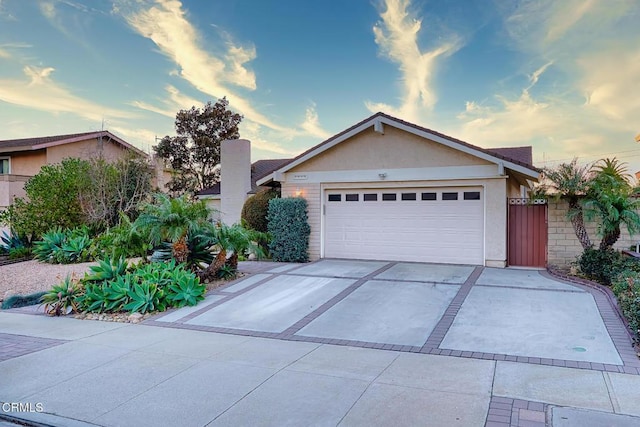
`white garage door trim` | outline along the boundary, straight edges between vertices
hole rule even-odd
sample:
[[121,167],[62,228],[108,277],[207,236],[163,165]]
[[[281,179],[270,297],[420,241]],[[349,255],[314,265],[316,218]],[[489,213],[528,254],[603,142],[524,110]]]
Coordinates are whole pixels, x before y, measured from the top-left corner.
[[383,187],[367,188],[342,186],[322,188],[321,256],[332,258],[373,259],[462,264],[484,264],[485,244],[485,189],[483,185],[464,186],[394,187]]

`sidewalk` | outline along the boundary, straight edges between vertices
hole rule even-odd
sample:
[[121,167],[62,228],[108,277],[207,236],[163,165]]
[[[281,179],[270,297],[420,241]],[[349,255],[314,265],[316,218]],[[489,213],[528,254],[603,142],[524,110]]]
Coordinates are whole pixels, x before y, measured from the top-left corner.
[[149,326],[76,320],[0,312],[0,339],[5,360],[0,362],[0,402],[22,404],[22,412],[3,410],[11,407],[3,404],[1,413],[56,426],[92,425],[111,426],[243,426],[322,425],[361,426],[382,425],[488,426],[551,425],[566,426],[588,425],[589,420],[625,425],[640,425],[640,376],[627,374],[501,361],[470,359],[288,341]]

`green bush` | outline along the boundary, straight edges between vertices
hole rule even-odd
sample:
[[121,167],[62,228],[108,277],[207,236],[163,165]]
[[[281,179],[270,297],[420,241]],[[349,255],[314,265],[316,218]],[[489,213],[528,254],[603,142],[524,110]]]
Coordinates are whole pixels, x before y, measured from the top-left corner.
[[587,248],[578,259],[578,265],[582,274],[589,279],[594,280],[604,285],[610,285],[615,278],[621,273],[627,269],[636,270],[640,270],[640,263],[631,258],[626,257],[621,253],[612,249],[601,250],[599,249]]
[[115,226],[109,228],[99,235],[94,238],[89,250],[90,255],[94,259],[103,259],[107,257],[114,258],[132,258],[139,257],[146,258],[147,253],[153,248],[146,237],[137,230],[134,229],[131,221],[126,214],[120,212],[120,222]]
[[281,198],[270,200],[268,214],[268,231],[272,239],[269,244],[269,249],[273,259],[282,262],[304,262],[308,261],[308,247],[310,231],[310,226],[308,222],[307,209],[307,201],[303,198]]
[[266,233],[268,230],[268,221],[267,219],[270,199],[271,200],[279,197],[278,191],[271,189],[264,189],[257,192],[257,193],[246,200],[243,206],[241,216],[247,227],[256,231]]
[[616,296],[620,307],[631,329],[634,333],[637,339],[640,335],[640,275],[637,271],[626,270],[617,277],[612,284],[612,290]]
[[31,256],[31,249],[27,247],[22,247],[18,248],[14,248],[10,249],[8,255],[9,255],[9,259],[13,260],[14,259],[26,258]]

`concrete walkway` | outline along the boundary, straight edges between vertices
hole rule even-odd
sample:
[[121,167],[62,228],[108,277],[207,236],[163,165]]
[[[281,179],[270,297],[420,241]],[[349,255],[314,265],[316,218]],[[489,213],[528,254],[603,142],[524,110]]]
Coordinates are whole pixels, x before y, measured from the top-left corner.
[[[617,353],[619,364],[510,355],[502,353],[450,349],[459,342],[455,332],[474,334],[469,325],[479,319],[470,311],[476,304],[505,304],[491,293],[498,288],[510,295],[519,289],[529,296],[552,291],[554,295],[591,296],[606,331],[616,324],[606,325],[608,313],[596,294],[536,275],[537,287],[523,286],[532,282],[521,274],[508,277],[514,270],[470,269],[441,270],[423,265],[397,264],[333,264],[334,277],[328,278],[327,264],[306,264],[302,273],[298,266],[267,266],[271,273],[263,270],[212,295],[205,305],[186,313],[174,311],[165,316],[165,320],[133,325],[40,316],[0,311],[0,426],[3,414],[55,426],[218,426],[395,425],[472,426],[541,426],[640,425],[640,376],[630,356]],[[412,296],[442,296],[420,314],[444,311],[438,319],[423,317],[420,324],[429,324],[423,346],[319,337],[339,330],[324,315],[355,322],[343,316],[366,300],[382,309],[390,303],[370,298],[400,280],[414,290],[394,301],[412,307]],[[263,327],[253,321],[256,330],[225,328],[228,334],[211,330],[219,327],[185,323],[243,297],[248,305],[256,302],[249,297],[276,276],[286,279],[294,274],[306,278],[324,278],[322,287],[312,280],[307,290],[320,296],[320,304],[307,296],[291,300],[312,304],[307,315],[299,308]],[[490,351],[517,337],[507,334],[503,339],[491,338]],[[357,334],[369,334],[377,340],[388,335],[363,328]],[[283,290],[271,283],[272,294],[262,290],[262,298],[282,294]],[[486,326],[504,320],[490,311]],[[622,336],[610,338],[616,350],[624,344]],[[207,321],[216,323],[225,317],[208,313]],[[298,325],[294,334],[283,319],[294,320]],[[295,335],[318,321],[307,335]],[[597,357],[612,357],[607,351],[596,350]],[[415,340],[416,334],[407,334],[403,340]],[[503,329],[519,320],[515,317]],[[573,351],[577,356],[590,352]],[[479,345],[473,338],[468,345]]]

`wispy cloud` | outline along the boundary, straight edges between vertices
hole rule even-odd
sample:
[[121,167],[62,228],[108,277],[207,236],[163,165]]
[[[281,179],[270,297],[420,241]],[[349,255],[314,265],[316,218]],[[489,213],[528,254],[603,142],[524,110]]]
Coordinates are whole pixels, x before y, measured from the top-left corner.
[[160,106],[141,101],[133,101],[129,103],[138,108],[156,113],[167,117],[174,118],[179,110],[189,109],[193,106],[199,107],[203,106],[206,102],[195,100],[197,99],[182,94],[178,89],[171,85],[167,85],[165,89],[167,93],[167,97],[158,100]]
[[331,134],[325,130],[320,125],[315,103],[313,103],[305,110],[305,120],[300,126],[307,134],[323,139],[327,139]]
[[117,118],[128,118],[135,117],[135,115],[121,110],[115,109],[101,105],[73,94],[69,89],[53,80],[52,75],[54,68],[50,67],[25,66],[23,71],[27,79],[8,79],[0,80],[0,100],[5,102],[56,114],[63,113],[68,113],[98,122],[106,117]]
[[640,36],[637,24],[640,14],[640,3],[628,0],[613,2],[603,0],[569,0],[561,2],[550,0],[524,0],[504,15],[504,23],[511,45],[531,64],[544,64],[536,69],[522,71],[529,81],[516,97],[510,87],[486,100],[470,100],[458,117],[459,128],[456,133],[472,142],[490,146],[520,143],[534,144],[538,159],[543,151],[553,158],[567,158],[606,151],[608,146],[613,152],[620,139],[632,139],[638,128],[637,118],[640,114],[640,54],[637,42]]
[[423,21],[409,11],[411,5],[410,0],[384,0],[384,10],[380,14],[381,19],[373,28],[376,43],[379,47],[382,56],[397,64],[401,73],[402,95],[400,107],[393,107],[385,103],[366,102],[367,108],[373,112],[380,110],[384,110],[400,116],[409,120],[417,120],[421,117],[423,112],[431,110],[437,101],[437,95],[433,84],[433,80],[439,59],[452,54],[460,48],[461,43],[455,36],[451,36],[449,40],[432,49],[423,51],[420,47],[418,41]]
[[256,84],[254,72],[246,68],[246,64],[255,57],[255,48],[251,46],[238,46],[225,34],[223,45],[225,49],[216,56],[203,48],[201,38],[197,30],[189,21],[187,15],[179,0],[158,0],[153,3],[144,0],[133,3],[129,1],[122,0],[115,3],[114,12],[121,14],[129,25],[142,36],[151,39],[163,54],[175,63],[179,68],[179,75],[199,91],[217,98],[227,96],[231,105],[252,121],[272,129],[285,130],[284,126],[279,126],[254,108],[249,100],[230,89],[229,85],[255,90]]

